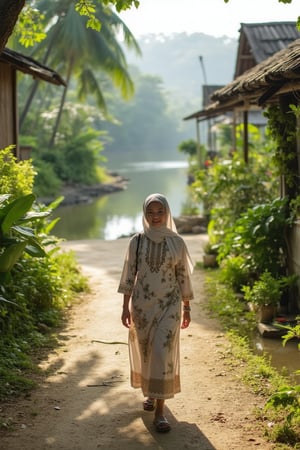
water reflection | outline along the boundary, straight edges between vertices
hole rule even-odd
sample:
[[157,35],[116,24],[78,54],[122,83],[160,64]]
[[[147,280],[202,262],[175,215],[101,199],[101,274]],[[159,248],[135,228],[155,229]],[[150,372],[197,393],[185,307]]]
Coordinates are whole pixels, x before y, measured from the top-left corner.
[[144,161],[142,162],[133,162],[121,164],[112,168],[120,174],[130,179],[127,190],[100,197],[88,204],[65,206],[58,208],[54,214],[61,218],[54,230],[56,236],[70,240],[91,239],[115,239],[121,236],[130,234],[141,229],[141,212],[143,199],[152,192],[162,192],[168,199],[174,216],[180,215],[187,196],[187,169],[188,165],[186,161]]
[[[256,354],[261,355],[266,354],[270,356],[272,366],[279,370],[286,368],[291,373],[292,373],[300,368],[299,352],[298,347],[298,341],[294,340],[288,341],[284,348],[281,339],[272,339],[264,338],[257,334],[254,339],[254,343],[256,348]],[[300,382],[300,376],[296,377]]]

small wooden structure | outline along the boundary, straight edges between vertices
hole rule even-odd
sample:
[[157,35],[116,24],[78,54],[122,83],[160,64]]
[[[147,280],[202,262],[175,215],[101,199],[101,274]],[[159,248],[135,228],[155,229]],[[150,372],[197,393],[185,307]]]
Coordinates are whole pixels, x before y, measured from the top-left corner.
[[15,145],[15,156],[19,159],[24,157],[28,158],[28,154],[21,155],[18,143],[18,120],[17,97],[17,70],[30,75],[37,79],[46,81],[53,84],[65,86],[65,83],[58,73],[29,57],[23,55],[10,49],[5,48],[0,55],[0,150],[10,145]]

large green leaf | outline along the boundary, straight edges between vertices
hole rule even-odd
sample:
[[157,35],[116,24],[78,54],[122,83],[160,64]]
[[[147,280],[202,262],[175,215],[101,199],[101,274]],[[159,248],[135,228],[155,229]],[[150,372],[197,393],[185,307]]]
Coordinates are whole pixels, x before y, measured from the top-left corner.
[[1,229],[3,234],[7,234],[13,225],[22,217],[29,211],[35,199],[34,194],[29,194],[18,198],[12,202],[4,208],[6,214],[1,223]]
[[8,272],[11,270],[15,263],[24,251],[26,244],[26,242],[20,242],[11,245],[5,249],[3,253],[0,256],[0,272]]
[[22,223],[39,219],[49,216],[51,213],[51,211],[39,211],[41,212],[29,211],[25,216],[21,218],[19,222]]
[[48,224],[47,225],[44,229],[44,232],[48,235],[52,230],[55,226],[59,220],[62,220],[58,217],[54,219]]
[[36,242],[34,244],[33,241],[30,245],[26,245],[25,249],[26,253],[33,257],[45,257],[46,255],[46,253],[44,249]]
[[13,226],[12,229],[13,230],[17,232],[21,237],[26,239],[30,238],[34,238],[35,236],[34,230],[32,228],[21,226]]

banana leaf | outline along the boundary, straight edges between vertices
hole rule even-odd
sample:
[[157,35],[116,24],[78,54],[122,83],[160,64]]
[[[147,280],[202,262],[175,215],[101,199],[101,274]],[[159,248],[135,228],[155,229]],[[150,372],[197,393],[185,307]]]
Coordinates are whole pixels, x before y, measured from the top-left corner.
[[9,272],[12,268],[18,259],[20,257],[26,246],[26,242],[20,242],[13,244],[6,248],[2,254],[0,256],[0,272]]
[[4,211],[5,215],[2,220],[0,225],[2,232],[4,235],[8,233],[13,225],[29,211],[35,199],[34,194],[29,194],[18,198],[4,207],[2,211]]

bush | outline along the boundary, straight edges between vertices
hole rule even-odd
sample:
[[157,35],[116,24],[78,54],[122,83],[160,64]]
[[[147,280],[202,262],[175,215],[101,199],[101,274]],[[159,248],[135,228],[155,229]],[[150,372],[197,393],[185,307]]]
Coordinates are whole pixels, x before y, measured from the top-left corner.
[[1,322],[0,323],[0,331],[18,336],[33,331],[40,321],[42,316],[48,316],[50,311],[54,311],[53,319],[59,317],[58,312],[71,303],[75,293],[77,293],[88,290],[87,279],[81,274],[72,252],[66,253],[61,253],[55,252],[43,258],[37,258],[23,257],[15,266],[12,271],[12,277],[11,281],[5,288],[5,297],[9,300],[14,301],[17,305],[2,303],[0,311]]
[[204,213],[210,215],[210,219],[209,228],[214,235],[218,242],[222,241],[227,229],[233,226],[236,221],[246,210],[258,204],[268,202],[275,196],[276,188],[278,182],[272,182],[269,166],[271,166],[270,159],[257,153],[252,155],[252,160],[247,164],[236,154],[230,159],[221,159],[215,158],[207,170],[202,170],[198,171],[193,187],[197,196],[204,205]]
[[[87,281],[80,271],[73,253],[61,253],[58,240],[55,236],[49,235],[55,222],[48,221],[49,213],[59,204],[60,198],[48,207],[33,204],[34,196],[31,192],[35,173],[29,161],[18,163],[9,148],[0,152],[0,170],[2,175],[0,179],[1,212],[0,260],[1,264],[0,303],[0,331],[1,335],[0,350],[0,399],[32,388],[34,384],[27,377],[26,372],[33,369],[30,355],[33,349],[49,343],[51,337],[42,335],[51,327],[57,325],[64,307],[70,304],[75,295],[87,289]],[[18,245],[22,245],[17,253],[15,251]],[[43,248],[52,248],[46,253]]]
[[289,225],[289,219],[287,215],[287,203],[286,199],[276,199],[273,201],[250,208],[240,216],[230,230],[228,230],[219,251],[220,259],[230,255],[239,255],[244,257],[247,261],[249,273],[255,273],[257,278],[262,273],[266,271],[270,272],[275,277],[283,274],[284,269],[286,265],[287,252],[288,252],[286,241],[286,232]]
[[0,194],[10,194],[12,199],[31,193],[34,181],[35,173],[30,160],[22,161],[18,162],[13,153],[13,146],[10,146],[0,151],[0,171],[1,175],[0,180]]
[[250,275],[248,269],[246,259],[242,256],[233,256],[226,259],[222,261],[220,277],[220,281],[226,285],[230,286],[237,293],[241,292],[243,285],[248,284]]
[[53,165],[45,161],[41,160],[38,160],[34,162],[37,172],[34,183],[34,190],[35,194],[39,197],[56,196],[60,191],[62,186],[62,182],[56,174]]

